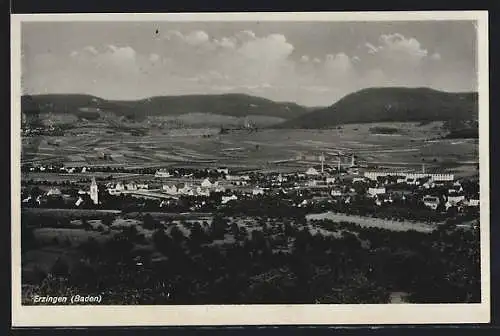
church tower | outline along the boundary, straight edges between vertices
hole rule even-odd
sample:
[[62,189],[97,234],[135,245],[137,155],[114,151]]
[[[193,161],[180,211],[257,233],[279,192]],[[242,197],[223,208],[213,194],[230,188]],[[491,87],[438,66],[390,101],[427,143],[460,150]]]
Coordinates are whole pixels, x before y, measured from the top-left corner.
[[98,187],[94,176],[92,179],[92,180],[90,188],[90,197],[94,204],[98,204]]

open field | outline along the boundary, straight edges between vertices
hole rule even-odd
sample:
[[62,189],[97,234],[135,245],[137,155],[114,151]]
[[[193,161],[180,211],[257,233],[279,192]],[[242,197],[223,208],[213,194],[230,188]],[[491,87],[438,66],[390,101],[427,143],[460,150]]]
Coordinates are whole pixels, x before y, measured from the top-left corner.
[[325,219],[337,222],[349,222],[354,223],[363,227],[374,227],[394,231],[407,231],[412,230],[425,233],[431,232],[436,229],[436,225],[432,225],[421,222],[409,221],[398,221],[367,217],[356,216],[330,212],[325,213],[307,215],[306,219],[310,221],[315,220],[321,220]]
[[[68,166],[118,165],[123,167],[140,166],[164,167],[173,166],[212,167],[218,166],[243,167],[250,169],[294,169],[315,163],[317,154],[324,153],[329,164],[336,165],[339,153],[347,165],[351,154],[356,155],[360,163],[374,164],[384,166],[417,168],[425,161],[428,167],[451,171],[465,167],[474,167],[478,160],[478,147],[477,140],[460,139],[446,140],[431,140],[443,134],[438,122],[420,126],[416,123],[381,123],[376,124],[345,125],[338,129],[324,130],[276,130],[266,129],[256,132],[236,131],[221,135],[215,134],[206,137],[203,132],[176,130],[165,132],[151,131],[147,135],[140,137],[117,133],[94,136],[35,137],[23,138],[23,162],[61,162]],[[370,128],[389,126],[399,129],[396,135],[374,134]],[[112,161],[101,159],[102,152],[112,155]]]

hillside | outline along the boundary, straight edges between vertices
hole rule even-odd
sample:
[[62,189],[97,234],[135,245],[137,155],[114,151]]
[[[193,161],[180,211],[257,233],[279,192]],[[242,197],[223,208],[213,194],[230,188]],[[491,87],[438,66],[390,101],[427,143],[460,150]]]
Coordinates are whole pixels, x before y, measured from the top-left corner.
[[304,115],[286,121],[273,127],[282,128],[298,128],[321,129],[343,124],[382,122],[415,122],[448,121],[455,122],[465,120],[476,120],[478,116],[478,110],[477,93],[448,93],[425,88],[369,88],[348,95],[329,107],[321,108]]
[[23,113],[37,112],[43,114],[70,114],[79,115],[94,114],[100,112],[109,112],[119,116],[124,116],[135,119],[142,119],[149,116],[176,116],[193,113],[201,113],[235,117],[262,116],[285,119],[286,120],[297,117],[308,112],[306,108],[293,103],[281,103],[262,98],[241,94],[207,95],[162,96],[133,101],[121,101],[107,100],[88,95],[68,94],[50,94],[46,95],[39,95],[23,96],[21,105]]

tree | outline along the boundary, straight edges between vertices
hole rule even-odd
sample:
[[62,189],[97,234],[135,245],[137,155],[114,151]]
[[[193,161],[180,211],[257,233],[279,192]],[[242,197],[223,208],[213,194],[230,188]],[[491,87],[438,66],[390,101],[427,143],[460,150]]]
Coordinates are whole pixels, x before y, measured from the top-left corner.
[[142,220],[143,222],[142,226],[147,230],[155,230],[159,228],[160,223],[151,216],[152,215],[148,213],[146,214],[145,214]]
[[186,238],[184,234],[179,228],[177,225],[175,226],[173,226],[170,232],[170,234],[173,240],[177,243],[182,243]]
[[108,215],[108,216],[103,217],[101,223],[106,226],[108,227],[112,225],[114,220],[113,216],[112,215]]
[[220,239],[224,238],[224,233],[225,235],[228,226],[228,222],[226,218],[224,218],[218,214],[216,214],[213,219],[212,222],[211,230],[212,238],[215,239]]
[[69,267],[65,261],[59,257],[52,266],[51,271],[52,274],[57,277],[66,277],[69,273]]

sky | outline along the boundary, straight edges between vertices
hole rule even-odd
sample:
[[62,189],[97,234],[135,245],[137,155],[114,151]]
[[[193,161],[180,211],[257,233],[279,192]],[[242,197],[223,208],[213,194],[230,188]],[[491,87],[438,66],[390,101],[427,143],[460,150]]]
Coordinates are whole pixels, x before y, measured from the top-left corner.
[[340,22],[114,22],[23,22],[21,30],[22,84],[23,94],[66,93],[84,93],[107,99],[131,100],[163,95],[243,93],[280,101],[294,102],[307,106],[324,106],[332,104],[347,94],[364,88],[389,86],[426,87],[453,92],[477,90],[476,28],[474,21]]

